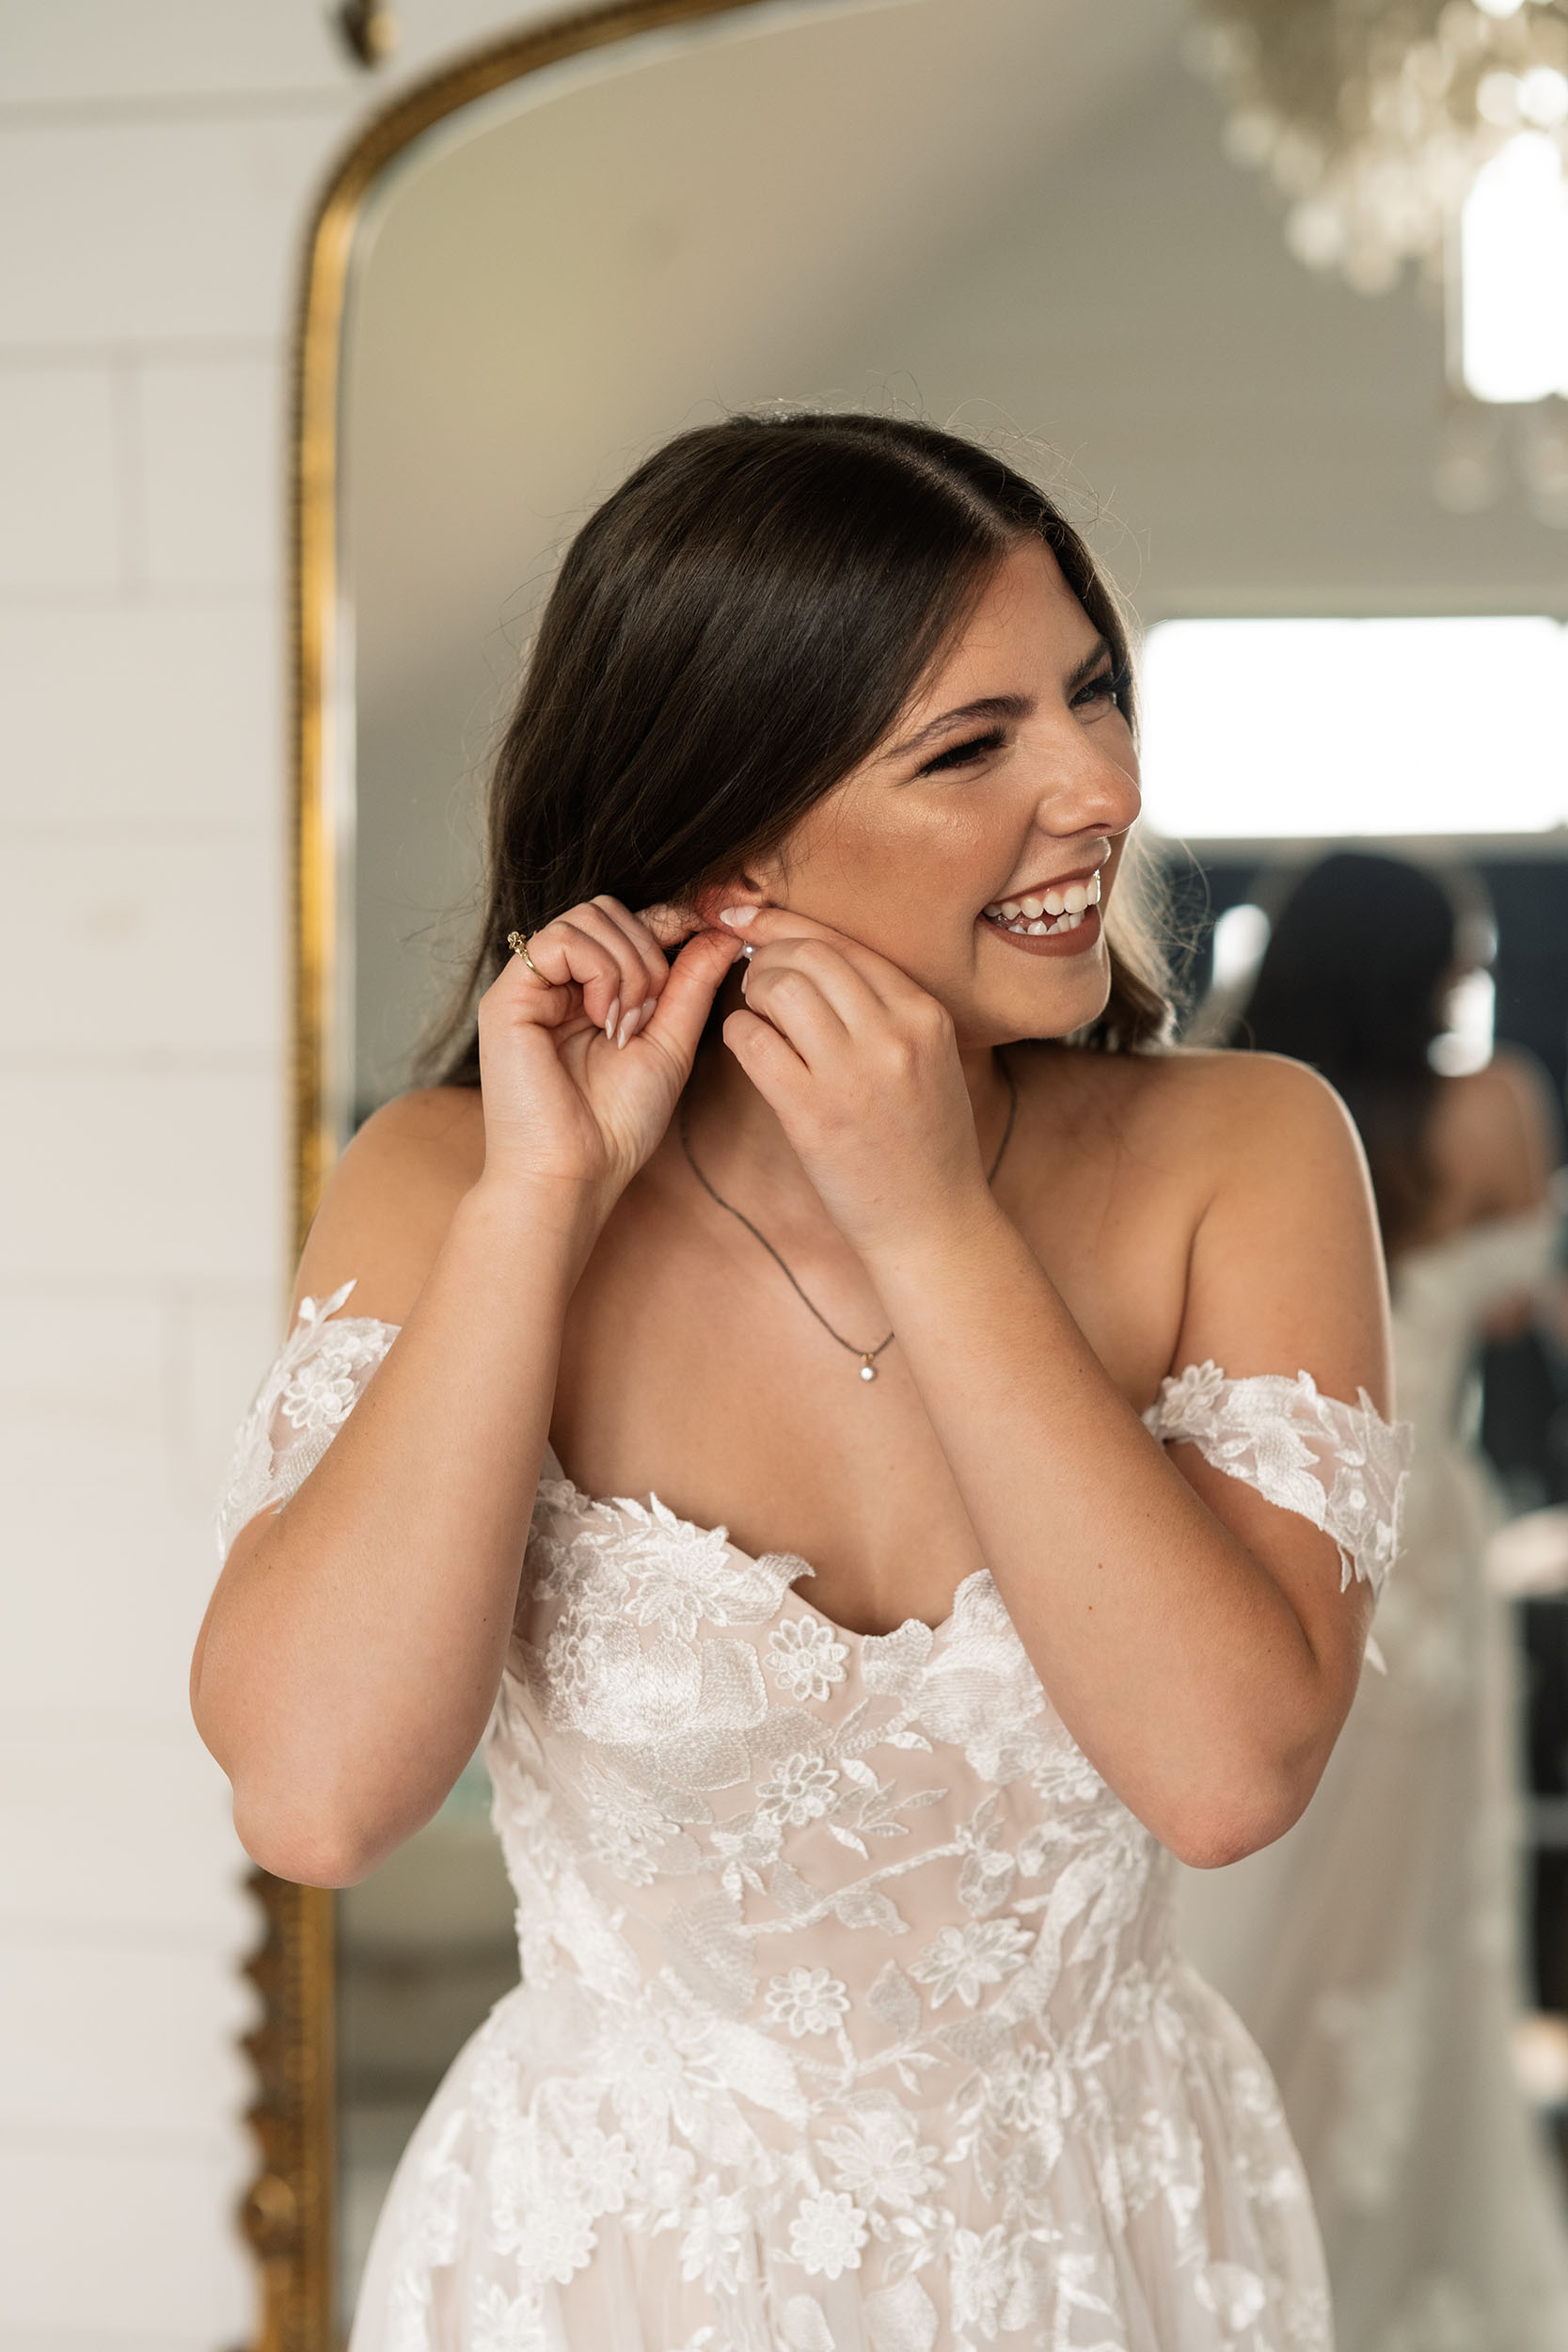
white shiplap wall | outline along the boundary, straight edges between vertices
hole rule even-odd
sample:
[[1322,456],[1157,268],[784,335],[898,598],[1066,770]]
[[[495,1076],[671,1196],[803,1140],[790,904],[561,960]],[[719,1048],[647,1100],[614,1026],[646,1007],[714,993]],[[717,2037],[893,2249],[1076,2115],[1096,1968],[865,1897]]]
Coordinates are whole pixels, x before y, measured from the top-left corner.
[[248,2013],[235,1967],[253,1932],[222,1780],[188,1725],[187,1655],[213,1570],[208,1515],[231,1427],[272,1345],[284,1272],[286,1064],[281,444],[289,309],[303,222],[325,167],[364,110],[442,54],[545,9],[481,0],[405,0],[396,71],[372,78],[345,62],[314,0],[0,0],[0,2352],[214,2352],[245,2336],[251,2280],[230,2217],[252,2156],[240,2120],[248,2084],[233,2042]]

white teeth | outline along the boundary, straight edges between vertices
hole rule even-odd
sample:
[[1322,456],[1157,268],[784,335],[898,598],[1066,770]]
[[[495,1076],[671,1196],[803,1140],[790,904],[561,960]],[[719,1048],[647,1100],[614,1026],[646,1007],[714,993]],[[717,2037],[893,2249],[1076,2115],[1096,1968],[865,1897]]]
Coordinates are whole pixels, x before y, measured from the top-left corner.
[[1092,906],[1100,904],[1101,891],[1101,876],[1098,870],[1090,877],[1087,886],[1087,904]]
[[1056,890],[1050,890],[1045,893],[1044,900],[1045,911],[1054,917],[1058,916],[1064,912],[1065,902],[1062,893]]
[[1044,921],[1036,919],[1028,923],[1026,927],[1026,934],[1032,936],[1041,936],[1049,934],[1053,927]]
[[1020,903],[1012,900],[1002,902],[1000,911],[1005,920],[1017,920],[1022,911]]
[[1026,897],[1019,902],[1021,912],[1032,920],[1039,918],[1048,910],[1042,899],[1037,897]]
[[1086,888],[1081,883],[1074,883],[1068,886],[1063,894],[1065,908],[1068,913],[1078,915],[1083,914],[1088,904]]

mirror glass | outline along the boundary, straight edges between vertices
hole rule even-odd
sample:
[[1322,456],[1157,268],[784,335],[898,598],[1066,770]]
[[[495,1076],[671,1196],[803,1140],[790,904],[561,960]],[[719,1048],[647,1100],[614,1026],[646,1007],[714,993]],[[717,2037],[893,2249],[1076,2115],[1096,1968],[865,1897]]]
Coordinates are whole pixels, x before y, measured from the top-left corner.
[[[360,225],[344,322],[341,501],[343,631],[355,675],[340,683],[336,798],[353,844],[337,991],[345,1017],[332,1083],[342,1134],[406,1081],[414,1042],[460,965],[475,881],[479,786],[555,555],[594,503],[661,437],[730,409],[783,400],[908,410],[1004,442],[1014,460],[1049,477],[1148,624],[1179,618],[1561,612],[1562,542],[1513,500],[1456,518],[1432,497],[1443,396],[1443,323],[1409,287],[1369,300],[1291,260],[1265,193],[1223,159],[1219,108],[1180,62],[1183,0],[878,0],[739,10],[548,71],[451,119],[384,173]],[[347,2312],[370,2224],[401,2144],[447,2062],[516,1970],[510,1905],[476,1764],[434,1823],[340,1907],[343,2303]],[[1321,832],[1309,788],[1287,822],[1275,804],[1259,836]],[[1216,904],[1251,905],[1251,869],[1242,856]]]

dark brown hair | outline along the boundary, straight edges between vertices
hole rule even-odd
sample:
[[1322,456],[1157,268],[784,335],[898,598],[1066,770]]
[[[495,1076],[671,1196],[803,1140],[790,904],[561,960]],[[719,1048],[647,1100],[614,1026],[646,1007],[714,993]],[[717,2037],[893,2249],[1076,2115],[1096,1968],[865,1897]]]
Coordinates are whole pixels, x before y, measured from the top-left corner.
[[[424,1066],[450,1083],[478,1083],[474,1002],[505,959],[510,930],[531,932],[578,901],[608,892],[632,907],[689,898],[771,849],[882,739],[1009,549],[1029,533],[1042,539],[1114,656],[1121,707],[1133,718],[1129,635],[1119,606],[1082,537],[1041,489],[987,450],[922,423],[864,414],[744,414],[680,436],[654,453],[595,511],[572,542],[546,603],[524,683],[495,763],[489,797],[485,902],[481,931],[459,1001],[428,1047]],[[1106,1009],[1074,1042],[1126,1051],[1164,1040],[1169,1011],[1159,958],[1141,930],[1126,859],[1106,926],[1113,978]]]
[[1307,869],[1282,906],[1238,1027],[1238,1042],[1307,1061],[1337,1089],[1356,1123],[1366,1151],[1385,1247],[1391,1256],[1419,1233],[1439,1184],[1428,1140],[1440,1081],[1430,1058],[1433,1042],[1445,1027],[1443,990],[1459,961],[1459,913],[1453,893],[1436,874],[1399,859],[1368,852],[1336,851]]

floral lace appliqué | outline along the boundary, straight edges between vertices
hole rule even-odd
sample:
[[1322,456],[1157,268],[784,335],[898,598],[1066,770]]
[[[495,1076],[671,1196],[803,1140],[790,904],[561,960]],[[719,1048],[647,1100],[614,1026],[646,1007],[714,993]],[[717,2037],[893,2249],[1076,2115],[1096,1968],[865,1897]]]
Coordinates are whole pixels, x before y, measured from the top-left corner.
[[334,1320],[356,1285],[351,1279],[325,1300],[303,1298],[293,1328],[258,1392],[237,1435],[218,1510],[216,1533],[220,1559],[225,1558],[239,1532],[262,1510],[279,1508],[298,1489],[322,1458],[395,1340],[396,1327],[370,1319]]
[[1300,1514],[1331,1536],[1340,1554],[1343,1587],[1355,1576],[1379,1594],[1399,1551],[1401,1511],[1413,1438],[1408,1428],[1385,1422],[1363,1390],[1354,1407],[1323,1394],[1305,1371],[1292,1379],[1275,1374],[1231,1380],[1211,1360],[1164,1381],[1157,1401],[1143,1416],[1146,1427],[1164,1443],[1191,1442],[1220,1470],[1253,1486],[1270,1502]]

